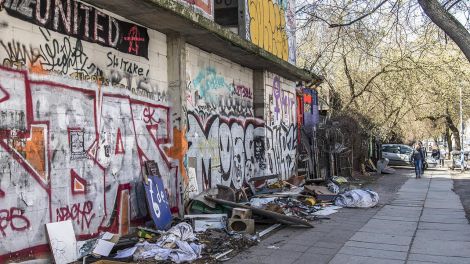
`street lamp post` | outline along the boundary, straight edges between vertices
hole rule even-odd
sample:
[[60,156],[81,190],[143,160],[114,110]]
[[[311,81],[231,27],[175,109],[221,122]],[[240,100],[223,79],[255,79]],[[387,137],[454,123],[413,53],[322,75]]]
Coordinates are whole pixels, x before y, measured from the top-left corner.
[[460,149],[461,154],[460,157],[461,171],[463,171],[465,170],[464,159],[464,132],[463,113],[462,92],[462,86],[460,83],[459,87],[460,101],[460,122],[461,130],[460,128],[461,138],[460,137],[461,145],[461,151]]

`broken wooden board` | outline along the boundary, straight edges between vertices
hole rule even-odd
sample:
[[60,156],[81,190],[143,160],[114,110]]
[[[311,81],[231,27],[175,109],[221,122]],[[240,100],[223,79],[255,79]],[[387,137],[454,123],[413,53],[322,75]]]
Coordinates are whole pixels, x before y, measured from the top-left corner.
[[318,199],[316,200],[327,201],[332,201],[336,198],[336,194],[328,190],[328,188],[324,186],[310,185],[305,185],[304,187],[304,191],[313,194]]

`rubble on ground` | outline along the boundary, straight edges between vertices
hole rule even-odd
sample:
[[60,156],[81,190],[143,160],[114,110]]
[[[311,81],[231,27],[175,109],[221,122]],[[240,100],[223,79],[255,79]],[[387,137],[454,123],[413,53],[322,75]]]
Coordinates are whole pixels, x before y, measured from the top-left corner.
[[[199,263],[214,263],[229,259],[239,252],[256,244],[268,233],[282,225],[291,225],[303,228],[313,227],[312,221],[327,219],[343,207],[371,207],[376,205],[379,199],[378,194],[372,191],[358,189],[354,182],[345,177],[335,176],[327,181],[323,180],[306,182],[298,177],[283,181],[277,174],[249,179],[249,185],[245,189],[235,190],[226,186],[218,186],[194,196],[185,209],[186,214],[183,219],[173,218],[168,215],[168,206],[163,192],[157,204],[153,196],[156,190],[163,188],[162,184],[156,177],[148,177],[149,184],[155,184],[146,189],[149,209],[157,210],[159,205],[167,211],[153,211],[151,224],[146,227],[138,227],[130,234],[123,236],[106,232],[93,239],[78,242],[77,259],[84,263],[93,263],[99,261],[112,261],[140,263],[180,263],[184,262]],[[166,219],[161,219],[162,214]]]

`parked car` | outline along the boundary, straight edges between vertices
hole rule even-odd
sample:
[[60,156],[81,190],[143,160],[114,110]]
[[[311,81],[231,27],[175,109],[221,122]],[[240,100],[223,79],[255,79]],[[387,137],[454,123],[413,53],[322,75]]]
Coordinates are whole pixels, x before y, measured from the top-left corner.
[[410,146],[402,144],[382,144],[382,158],[386,158],[389,159],[389,164],[392,165],[412,165],[412,156],[413,150]]

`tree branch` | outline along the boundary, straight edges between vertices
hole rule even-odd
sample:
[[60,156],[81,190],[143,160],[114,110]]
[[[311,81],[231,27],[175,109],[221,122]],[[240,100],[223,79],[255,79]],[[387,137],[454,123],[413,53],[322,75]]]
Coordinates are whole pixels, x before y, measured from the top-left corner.
[[372,14],[376,11],[383,5],[387,2],[389,1],[387,0],[385,0],[380,3],[373,9],[369,12],[347,23],[341,24],[329,24],[329,26],[330,28],[339,27],[349,26],[359,21]]
[[417,0],[426,15],[454,41],[464,54],[469,62],[470,60],[470,34],[462,24],[451,14],[436,0]]

